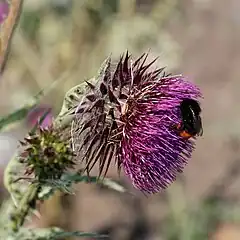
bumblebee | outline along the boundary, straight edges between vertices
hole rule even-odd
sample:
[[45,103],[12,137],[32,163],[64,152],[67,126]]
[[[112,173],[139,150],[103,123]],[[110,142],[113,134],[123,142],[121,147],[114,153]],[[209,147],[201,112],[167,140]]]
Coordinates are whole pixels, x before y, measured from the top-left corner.
[[200,116],[201,110],[200,106],[198,102],[192,99],[185,99],[181,102],[180,107],[181,115],[182,119],[181,123],[177,125],[177,129],[179,132],[180,136],[186,139],[188,139],[191,137],[198,136],[202,136],[203,134],[202,121]]

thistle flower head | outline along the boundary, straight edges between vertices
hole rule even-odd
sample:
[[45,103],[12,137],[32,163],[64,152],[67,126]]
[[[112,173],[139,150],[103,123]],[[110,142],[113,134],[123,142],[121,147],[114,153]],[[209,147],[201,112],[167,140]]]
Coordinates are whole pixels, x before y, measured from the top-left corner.
[[189,99],[198,100],[201,96],[200,90],[193,84],[187,81],[184,77],[167,75],[163,71],[163,69],[150,70],[151,65],[155,62],[146,63],[147,55],[143,55],[134,62],[130,62],[130,58],[127,53],[126,56],[121,58],[116,67],[108,60],[105,68],[102,72],[97,80],[96,84],[88,83],[89,87],[89,92],[82,100],[77,107],[75,112],[76,116],[73,122],[72,135],[74,149],[80,160],[86,162],[86,169],[88,173],[97,162],[99,164],[100,174],[106,174],[110,164],[113,159],[117,161],[118,167],[123,169],[127,176],[131,179],[134,186],[144,192],[150,193],[154,193],[166,188],[172,182],[176,179],[177,173],[182,172],[184,167],[191,156],[194,146],[194,138],[188,139],[182,137],[176,127],[182,122],[182,117],[180,109],[181,102],[185,99]]
[[29,134],[21,143],[24,148],[19,160],[26,165],[26,170],[25,174],[29,175],[33,173],[39,181],[49,179],[59,179],[66,169],[74,167],[74,160],[73,162],[74,155],[70,146],[68,142],[63,139],[61,133],[51,127],[47,128],[41,128],[40,125],[35,132]]

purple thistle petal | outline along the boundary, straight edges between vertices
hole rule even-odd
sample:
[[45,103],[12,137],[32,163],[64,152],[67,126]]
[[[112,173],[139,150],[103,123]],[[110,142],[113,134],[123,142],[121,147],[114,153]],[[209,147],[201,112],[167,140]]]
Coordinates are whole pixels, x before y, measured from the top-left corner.
[[173,127],[181,122],[181,117],[179,107],[182,100],[186,98],[197,99],[201,96],[200,90],[191,83],[186,81],[182,76],[171,76],[166,78],[162,78],[157,82],[151,84],[149,80],[140,92],[133,96],[134,104],[132,116],[125,121],[124,133],[121,145],[122,152],[121,153],[122,165],[126,173],[131,179],[135,187],[145,192],[152,193],[165,189],[168,185],[176,179],[176,174],[182,172],[194,148],[194,142],[191,140],[187,140],[181,137]]
[[45,105],[41,105],[39,106],[34,108],[28,113],[27,118],[27,122],[30,127],[34,127],[38,122],[44,115],[45,114],[49,111],[49,112],[42,121],[41,123],[41,127],[43,128],[47,128],[48,127],[52,124],[53,119],[52,110],[51,112],[51,107]]

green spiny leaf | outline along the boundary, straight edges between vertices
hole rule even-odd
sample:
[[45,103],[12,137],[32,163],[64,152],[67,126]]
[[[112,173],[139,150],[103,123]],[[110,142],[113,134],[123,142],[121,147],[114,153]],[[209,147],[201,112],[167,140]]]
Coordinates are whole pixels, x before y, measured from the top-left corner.
[[50,180],[52,179],[45,180],[45,182],[41,184],[41,189],[38,195],[38,198],[42,200],[48,199],[50,197],[58,190],[69,194],[73,194],[73,192],[71,189],[72,184],[77,183],[85,182],[86,183],[94,183],[99,184],[119,192],[123,193],[127,191],[123,186],[108,178],[99,179],[99,177],[95,176],[91,176],[81,175],[81,173],[67,173],[69,174],[65,174],[58,180]]
[[67,174],[63,175],[63,178],[65,181],[69,181],[73,183],[85,182],[90,183],[95,183],[103,185],[119,192],[126,192],[126,189],[122,186],[114,181],[108,178],[102,178],[102,179],[96,176],[90,176],[82,175],[78,173],[74,173],[76,174]]

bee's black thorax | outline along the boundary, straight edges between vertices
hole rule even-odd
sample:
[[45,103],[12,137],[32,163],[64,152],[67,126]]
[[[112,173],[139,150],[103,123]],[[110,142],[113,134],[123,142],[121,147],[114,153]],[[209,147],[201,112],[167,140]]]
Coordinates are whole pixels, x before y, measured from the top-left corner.
[[201,110],[199,103],[197,101],[190,99],[185,99],[181,102],[180,107],[180,109],[182,117],[182,123],[180,127],[181,132],[182,131],[185,131],[191,135],[193,136],[198,135],[202,135],[203,131],[202,126],[202,121],[200,116]]

